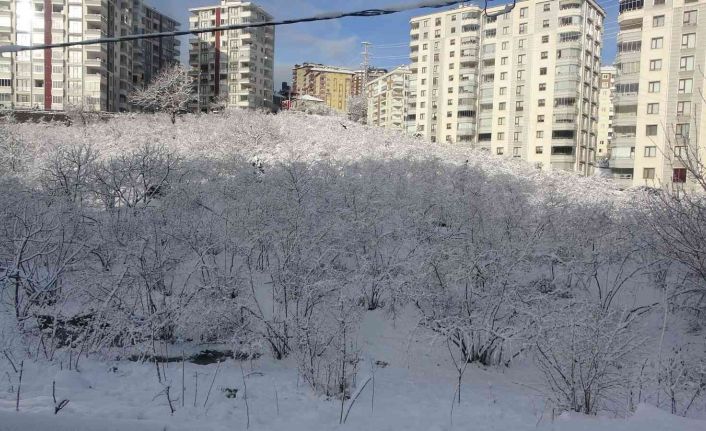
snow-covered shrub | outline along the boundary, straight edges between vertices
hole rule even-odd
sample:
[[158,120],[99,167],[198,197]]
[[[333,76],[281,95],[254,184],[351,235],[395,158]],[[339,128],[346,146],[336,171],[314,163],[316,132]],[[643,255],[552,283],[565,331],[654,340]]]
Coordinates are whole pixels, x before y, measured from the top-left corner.
[[554,309],[542,318],[534,343],[536,363],[545,377],[548,396],[558,408],[589,414],[594,414],[603,409],[614,407],[606,404],[618,398],[619,392],[626,384],[631,366],[636,360],[644,340],[639,335],[633,327],[634,323],[626,313],[615,310],[604,310],[599,305],[579,300],[570,300],[555,305]]
[[[667,308],[691,294],[691,313],[699,314],[699,259],[670,253],[644,225],[644,206],[631,203],[644,197],[642,190],[621,192],[601,178],[581,178],[569,173],[540,171],[527,164],[478,152],[462,145],[436,145],[391,131],[369,128],[346,119],[287,112],[275,115],[228,109],[220,115],[186,115],[176,124],[136,113],[71,127],[55,124],[6,124],[7,131],[24,143],[29,155],[22,177],[0,170],[0,252],[0,288],[3,308],[19,318],[27,336],[40,335],[58,354],[76,358],[88,354],[158,353],[174,340],[221,342],[248,349],[266,346],[275,358],[292,358],[304,379],[319,393],[346,397],[355,375],[357,323],[364,312],[378,308],[392,314],[405,307],[415,310],[423,332],[441,341],[462,371],[470,360],[488,365],[511,365],[516,358],[535,356],[557,405],[590,413],[607,407],[613,384],[630,387],[635,371],[630,354],[615,344],[622,340],[629,346],[641,339],[636,331],[667,296]],[[579,366],[596,384],[554,385],[550,379]],[[685,219],[665,217],[667,223],[686,222],[692,237],[698,238],[697,225]],[[653,276],[667,267],[667,277]]]

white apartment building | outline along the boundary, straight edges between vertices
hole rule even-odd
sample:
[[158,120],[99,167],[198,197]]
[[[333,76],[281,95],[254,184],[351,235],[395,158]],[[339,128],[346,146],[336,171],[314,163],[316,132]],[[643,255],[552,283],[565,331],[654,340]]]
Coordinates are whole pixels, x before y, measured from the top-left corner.
[[700,153],[703,157],[706,138],[706,116],[702,94],[705,82],[704,72],[706,64],[706,2],[696,0],[620,0],[619,5],[618,55],[616,59],[617,75],[615,89],[615,117],[613,122],[614,136],[611,152],[610,167],[614,175],[623,178],[623,185],[668,186],[688,182],[688,173],[681,161],[688,151],[692,154]]
[[403,131],[407,131],[406,122],[408,102],[411,91],[412,73],[408,66],[401,66],[382,76],[368,83],[366,87],[366,94],[368,106],[367,111],[367,124],[387,128]]
[[414,121],[417,132],[434,141],[468,143],[496,154],[521,158],[546,168],[572,170],[591,175],[595,164],[599,80],[603,25],[606,12],[593,0],[519,0],[511,12],[494,17],[504,6],[489,8],[487,16],[479,6],[471,5],[411,19],[411,68],[416,81],[417,94],[410,111],[410,121]]
[[601,69],[599,103],[599,109],[597,131],[597,159],[606,159],[609,155],[611,141],[613,133],[612,124],[614,115],[613,98],[616,70],[614,66],[603,66]]
[[[189,40],[190,65],[192,74],[197,81],[198,108],[202,110],[219,100],[226,100],[228,106],[246,108],[272,108],[274,88],[273,83],[275,27],[261,27],[227,31],[202,33]],[[223,25],[264,22],[271,21],[273,17],[256,4],[248,1],[222,0],[220,5],[190,9],[189,29],[208,28]]]
[[[89,110],[112,111],[125,111],[129,109],[127,98],[136,85],[146,82],[142,74],[136,74],[136,63],[141,65],[142,58],[133,54],[134,43],[124,43],[92,45],[4,54],[0,58],[0,108],[61,110],[70,105],[83,106]],[[140,32],[153,32],[137,19],[147,7],[139,0],[0,0],[0,45],[38,45],[103,38]],[[160,43],[171,48],[151,53],[150,61],[161,66],[178,60],[178,43],[173,37]],[[153,10],[153,15],[158,17],[165,31],[175,29],[179,24]]]

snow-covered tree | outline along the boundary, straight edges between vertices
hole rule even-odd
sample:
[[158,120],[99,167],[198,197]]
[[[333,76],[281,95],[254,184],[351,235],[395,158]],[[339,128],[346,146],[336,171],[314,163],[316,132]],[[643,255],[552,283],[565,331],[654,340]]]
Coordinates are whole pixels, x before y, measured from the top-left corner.
[[180,65],[176,65],[163,69],[145,89],[138,89],[131,94],[129,99],[131,103],[145,110],[153,112],[164,112],[169,114],[173,125],[176,121],[176,116],[180,113],[185,112],[188,107],[189,102],[193,100],[194,96],[192,91],[193,87],[193,80],[189,75],[187,69]]
[[349,98],[347,107],[348,117],[351,121],[357,122],[365,124],[367,121],[367,117],[368,105],[367,98],[363,95],[357,95]]

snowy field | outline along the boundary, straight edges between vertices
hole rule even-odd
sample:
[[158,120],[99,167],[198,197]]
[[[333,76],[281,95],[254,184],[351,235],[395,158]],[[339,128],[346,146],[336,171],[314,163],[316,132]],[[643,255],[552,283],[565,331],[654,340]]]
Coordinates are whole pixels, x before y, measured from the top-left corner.
[[[378,312],[369,314],[363,323],[359,340],[364,353],[359,380],[371,376],[369,362],[384,361],[390,365],[375,368],[374,398],[371,383],[361,394],[352,408],[345,424],[339,426],[340,402],[317,396],[298,379],[294,364],[266,359],[242,362],[246,377],[250,427],[254,430],[394,430],[433,431],[478,429],[489,431],[517,430],[599,431],[703,431],[706,422],[679,418],[647,405],[640,405],[632,416],[626,419],[614,419],[563,413],[554,418],[543,397],[530,387],[536,377],[529,367],[503,370],[473,368],[466,375],[463,383],[461,404],[451,407],[455,389],[455,376],[449,372],[445,355],[429,355],[428,340],[419,340],[408,329],[411,320],[402,319],[394,325]],[[20,413],[14,413],[15,400],[11,393],[0,397],[0,431],[52,430],[56,431],[101,430],[117,431],[218,430],[246,429],[247,421],[241,363],[229,360],[221,364],[207,404],[206,395],[217,365],[200,366],[187,363],[185,367],[185,407],[176,399],[177,411],[171,416],[166,400],[160,396],[153,365],[140,365],[128,362],[87,362],[79,373],[59,370],[56,365],[33,363],[27,367]],[[171,363],[165,371],[180,399],[182,367],[180,363]],[[57,394],[71,400],[66,408],[54,417],[50,381],[56,381]],[[226,398],[224,388],[239,389],[236,398]],[[194,373],[199,374],[197,395],[194,390]]]
[[[108,121],[84,119],[70,127],[60,124],[2,124],[0,130],[0,307],[0,431],[21,430],[411,430],[706,431],[706,363],[703,278],[699,278],[700,224],[679,236],[662,228],[677,220],[700,220],[699,212],[679,212],[643,190],[620,191],[605,179],[555,172],[459,146],[438,145],[338,118],[289,113],[276,116],[237,111],[221,115],[180,117],[173,126],[168,116],[126,115]],[[179,360],[206,349],[235,352],[236,359],[202,365]],[[674,250],[661,241],[666,234],[688,247]],[[171,359],[155,364],[154,357]]]

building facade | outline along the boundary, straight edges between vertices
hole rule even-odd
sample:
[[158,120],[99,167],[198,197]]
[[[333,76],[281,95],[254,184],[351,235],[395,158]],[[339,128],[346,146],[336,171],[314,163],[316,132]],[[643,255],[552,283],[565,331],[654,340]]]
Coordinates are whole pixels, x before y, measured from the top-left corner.
[[615,89],[614,139],[612,143],[610,166],[614,176],[622,179],[623,185],[669,186],[687,182],[689,176],[683,161],[688,156],[704,156],[706,125],[705,103],[702,97],[705,81],[704,77],[706,50],[706,4],[702,2],[679,0],[620,0],[619,5],[619,17],[618,52],[616,60],[617,74]]
[[[207,109],[215,104],[224,104],[231,107],[273,109],[274,48],[275,38],[274,27],[260,27],[238,30],[201,33],[189,40],[189,62],[192,75],[198,84],[196,89],[199,110]],[[189,25],[191,29],[201,29],[233,24],[267,22],[272,20],[272,16],[259,6],[249,1],[221,0],[220,5],[190,9]]]
[[[63,110],[70,106],[80,106],[88,110],[105,111],[125,111],[129,109],[128,96],[135,86],[147,83],[139,68],[146,59],[135,53],[135,43],[124,42],[109,44],[91,45],[3,54],[0,58],[0,107],[11,109]],[[0,2],[0,44],[38,45],[94,39],[154,31],[145,27],[141,17],[148,8],[139,0],[10,0]],[[178,41],[170,37],[161,42],[163,49],[150,53],[149,64],[152,71],[178,60]],[[150,9],[165,29],[175,29],[178,25],[175,21]]]
[[301,96],[306,95],[315,97],[324,101],[327,106],[341,112],[346,112],[348,108],[348,102],[353,94],[353,82],[356,72],[347,69],[310,63],[305,63],[300,65],[295,65],[293,72],[293,80],[292,91]]
[[603,66],[601,69],[599,103],[599,109],[597,131],[597,159],[603,160],[609,157],[609,153],[613,134],[612,124],[614,115],[613,96],[616,74],[616,70],[614,66]]
[[471,5],[411,19],[411,68],[416,82],[417,94],[409,113],[409,121],[414,122],[416,131],[432,141],[470,144],[493,153],[527,160],[545,168],[572,170],[588,175],[593,172],[595,161],[601,48],[605,12],[594,0],[520,0],[512,11],[496,16],[505,6],[488,9],[488,16],[478,6]]
[[368,69],[367,76],[364,69],[356,70],[353,77],[352,86],[352,95],[355,96],[364,95],[364,88],[366,84],[388,73],[388,69],[369,67]]
[[406,123],[407,109],[412,88],[411,89],[412,74],[410,68],[406,66],[402,66],[368,83],[366,87],[367,109],[367,124],[392,129],[403,131],[407,131]]

